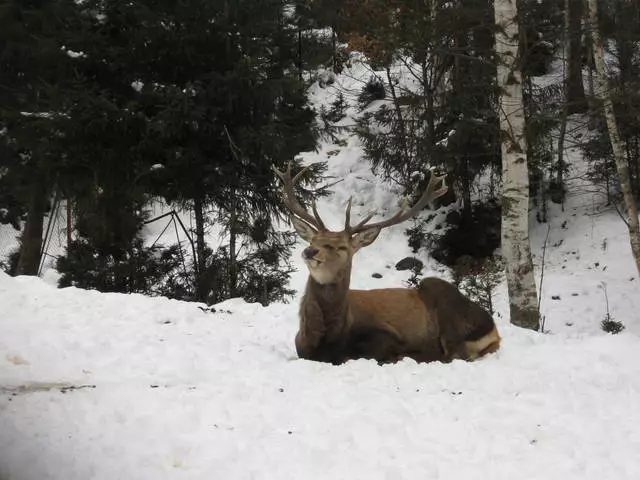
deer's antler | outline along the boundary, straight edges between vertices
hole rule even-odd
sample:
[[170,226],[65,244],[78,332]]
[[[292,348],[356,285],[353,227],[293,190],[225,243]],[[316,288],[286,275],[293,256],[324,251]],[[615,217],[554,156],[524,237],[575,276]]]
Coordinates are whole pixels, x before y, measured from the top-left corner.
[[312,200],[312,206],[313,216],[301,205],[295,194],[294,186],[311,166],[305,167],[292,178],[291,171],[292,164],[289,161],[286,172],[282,172],[272,165],[272,169],[283,182],[283,189],[285,196],[285,204],[293,214],[320,230],[327,230],[317,211],[315,199]]
[[[445,183],[446,175],[438,176],[431,172],[429,182],[423,194],[417,202],[410,208],[403,208],[387,220],[369,224],[368,222],[373,218],[375,212],[369,214],[355,226],[350,226],[350,219],[351,199],[349,200],[346,213],[345,230],[352,235],[373,228],[377,228],[381,229],[401,223],[417,214],[431,201],[443,195],[447,192],[448,188]],[[436,186],[441,180],[442,186],[436,190]]]

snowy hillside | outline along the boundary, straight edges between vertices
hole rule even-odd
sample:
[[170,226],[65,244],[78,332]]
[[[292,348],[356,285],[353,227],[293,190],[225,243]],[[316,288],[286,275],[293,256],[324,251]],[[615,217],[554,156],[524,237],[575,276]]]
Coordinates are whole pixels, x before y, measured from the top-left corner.
[[[614,210],[604,208],[602,198],[587,193],[578,150],[571,150],[570,194],[563,212],[553,211],[546,251],[542,303],[547,335],[510,327],[504,284],[496,292],[497,322],[503,339],[502,350],[475,363],[417,364],[410,360],[380,367],[374,361],[352,361],[339,367],[297,359],[294,347],[298,302],[307,274],[300,260],[301,242],[293,254],[298,270],[290,280],[299,293],[291,303],[266,307],[232,299],[208,311],[197,304],[134,295],[104,294],[72,288],[59,289],[38,278],[0,276],[0,480],[174,479],[429,479],[622,480],[640,478],[640,467],[635,456],[640,447],[640,364],[635,360],[640,347],[640,298],[624,224]],[[323,143],[318,152],[302,154],[305,163],[328,160],[328,174],[344,180],[334,187],[335,195],[319,200],[319,209],[328,226],[340,229],[348,196],[354,194],[354,216],[376,208],[383,215],[394,211],[400,199],[394,189],[376,179],[361,160],[358,140],[345,134],[341,145]],[[384,231],[374,244],[355,255],[352,283],[353,288],[400,287],[409,275],[392,267],[410,252],[402,225]],[[331,102],[339,89],[354,92],[368,77],[366,66],[356,63],[327,88],[315,86],[311,96],[316,104]],[[602,281],[606,284],[611,315],[627,327],[620,335],[605,334],[599,325],[606,312]],[[540,266],[548,225],[532,223],[536,266]],[[448,278],[449,274],[423,251],[424,274]]]

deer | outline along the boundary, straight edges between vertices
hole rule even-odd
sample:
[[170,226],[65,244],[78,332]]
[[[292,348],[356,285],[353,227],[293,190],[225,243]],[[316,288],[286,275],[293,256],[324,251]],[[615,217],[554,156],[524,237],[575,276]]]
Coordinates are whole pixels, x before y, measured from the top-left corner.
[[318,212],[315,199],[311,201],[312,215],[296,197],[295,186],[310,166],[303,169],[292,178],[290,162],[286,171],[271,167],[281,180],[284,203],[296,233],[308,244],[301,254],[309,272],[306,287],[299,306],[299,327],[295,337],[295,347],[299,358],[338,365],[350,360],[372,359],[381,364],[398,362],[407,356],[420,364],[437,361],[448,363],[456,359],[472,361],[499,350],[501,339],[493,318],[486,310],[466,297],[452,283],[436,277],[426,277],[415,288],[387,288],[364,290],[349,289],[354,254],[373,243],[383,229],[399,224],[415,216],[434,200],[447,193],[446,175],[436,176],[431,170],[427,187],[412,207],[406,205],[389,218],[370,224],[376,212],[370,213],[355,225],[351,225],[351,208],[353,196],[349,198],[346,209],[344,228],[341,232],[327,229]]

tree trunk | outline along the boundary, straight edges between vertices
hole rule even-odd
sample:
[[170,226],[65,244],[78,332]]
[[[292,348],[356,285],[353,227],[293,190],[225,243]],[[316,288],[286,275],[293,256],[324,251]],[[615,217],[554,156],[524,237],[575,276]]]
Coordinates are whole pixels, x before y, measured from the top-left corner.
[[[572,64],[574,59],[572,55],[575,55],[575,49],[572,44],[573,38],[571,35],[571,4],[572,0],[565,0],[564,4],[565,8],[565,18],[564,33],[565,53],[563,75],[563,81],[565,97],[565,101],[562,109],[560,129],[558,140],[557,155],[556,188],[560,194],[564,189],[564,143],[568,116],[572,111],[572,106],[569,104],[575,100],[571,96],[576,94],[576,86],[571,83],[576,81],[572,76],[573,71]],[[558,203],[562,203],[564,195],[552,195],[552,201]],[[580,77],[580,86],[582,86],[582,93],[583,101],[586,102],[581,74]],[[580,68],[581,66],[581,57],[580,59]]]
[[588,129],[591,131],[595,129],[597,125],[596,108],[593,101],[595,97],[595,93],[593,72],[594,68],[593,53],[593,49],[592,42],[588,42],[587,48],[588,86],[588,96],[589,114]]
[[[635,2],[628,0],[617,0],[616,5],[616,22],[615,39],[617,47],[617,56],[619,68],[619,75],[621,92],[622,98],[627,98],[632,95],[634,95],[633,88],[638,76],[638,70],[634,61],[635,56],[636,46],[634,31],[637,27],[637,18],[635,18],[634,5]],[[631,140],[628,135],[623,135],[622,141],[625,146],[626,156],[629,166],[630,183],[632,191],[637,194],[636,186],[637,182],[637,157],[632,156],[630,144]],[[625,102],[622,106],[621,116],[634,116],[631,112],[634,108]]]
[[583,0],[565,0],[566,15],[565,38],[567,65],[566,101],[569,114],[585,112],[587,106],[582,73],[582,53],[581,49],[582,43],[582,28],[581,24],[583,15]]
[[566,167],[564,159],[564,149],[568,116],[568,109],[566,104],[562,111],[560,128],[557,149],[557,160],[556,183],[553,188],[551,199],[554,203],[562,204],[562,211],[564,211],[564,207],[563,203],[565,194],[564,193],[564,171]]
[[237,233],[238,229],[237,226],[237,219],[238,215],[235,197],[236,192],[232,192],[233,197],[231,204],[231,209],[229,221],[229,233],[230,237],[229,242],[229,295],[232,299],[236,296],[237,288],[238,271],[237,270]]
[[37,276],[42,254],[42,241],[44,222],[44,217],[47,205],[47,190],[41,182],[35,182],[32,191],[28,207],[27,218],[24,230],[21,236],[21,242],[19,258],[16,270],[16,275],[26,275]]
[[302,30],[299,24],[298,27],[297,38],[298,46],[298,50],[297,54],[298,56],[297,60],[298,66],[298,72],[299,80],[302,81],[303,79],[303,65],[302,42]]
[[471,184],[469,159],[469,155],[466,152],[462,154],[461,163],[463,167],[460,172],[460,184],[462,192],[463,205],[463,209],[462,213],[463,217],[470,220],[472,216]]
[[503,177],[502,220],[502,251],[505,259],[510,308],[511,324],[534,330],[539,330],[539,316],[529,237],[529,186],[525,124],[523,101],[522,76],[519,69],[518,46],[519,33],[516,0],[495,0],[496,50],[498,57],[497,75],[498,85],[501,89],[499,104]]
[[626,0],[618,0],[616,3],[616,9],[617,15],[616,22],[615,39],[617,47],[617,56],[619,67],[621,85],[623,89],[623,93],[626,93],[626,87],[632,83],[637,76],[634,59],[635,41],[634,31],[637,27],[637,18],[634,18],[634,7],[633,2]]
[[386,73],[394,107],[395,113],[396,113],[400,136],[399,141],[404,159],[404,164],[407,170],[405,172],[407,177],[402,179],[405,188],[408,186],[411,178],[411,161],[409,151],[407,145],[407,132],[402,110],[400,106],[396,92],[395,86],[392,79],[389,66],[386,66]]
[[605,118],[613,153],[615,158],[616,167],[625,204],[627,211],[629,236],[631,248],[639,275],[640,273],[640,229],[636,202],[631,187],[629,170],[619,133],[610,91],[610,87],[605,68],[603,43],[598,27],[597,0],[588,0],[594,58],[596,70],[596,95],[603,105]]
[[204,209],[202,197],[196,197],[194,200],[194,210],[196,229],[196,296],[198,301],[202,302],[206,302],[208,294],[205,275],[206,267],[206,245],[204,237],[205,233],[204,224]]
[[335,74],[339,73],[341,69],[339,67],[337,60],[337,37],[335,25],[331,27],[332,43],[332,69]]
[[73,222],[72,217],[72,202],[70,198],[66,198],[66,231],[67,249],[68,249],[72,241]]
[[[433,84],[434,76],[429,74],[427,61],[425,60],[421,65],[423,81],[424,98],[426,131],[427,139],[427,143],[429,147],[428,156],[430,159],[435,143],[435,97],[436,91]],[[436,62],[438,57],[434,55],[431,57],[433,62]],[[437,68],[434,65],[433,69]]]
[[640,193],[640,151],[639,144],[637,136],[633,142],[633,149],[630,158],[634,159],[635,175],[635,180],[633,184],[632,183],[632,188],[635,194]]
[[[562,204],[564,199],[564,172],[565,168],[564,155],[564,146],[568,116],[572,113],[574,113],[576,88],[572,82],[576,82],[572,77],[572,62],[575,60],[570,56],[575,53],[575,49],[571,45],[573,38],[565,38],[565,43],[566,49],[563,76],[565,99],[561,114],[560,127],[557,149],[557,163],[556,180],[551,197],[553,202]],[[573,0],[565,0],[565,35],[570,36],[570,5]],[[586,103],[586,98],[584,94],[584,89],[582,85],[582,78],[580,75],[580,84],[582,87],[582,101]]]

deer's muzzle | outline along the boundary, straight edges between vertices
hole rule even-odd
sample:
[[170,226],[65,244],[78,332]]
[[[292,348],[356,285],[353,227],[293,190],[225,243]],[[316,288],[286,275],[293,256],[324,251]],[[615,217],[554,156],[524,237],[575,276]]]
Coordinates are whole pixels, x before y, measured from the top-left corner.
[[319,250],[312,247],[308,247],[303,250],[302,255],[304,259],[309,260],[313,259],[315,256],[319,251]]

